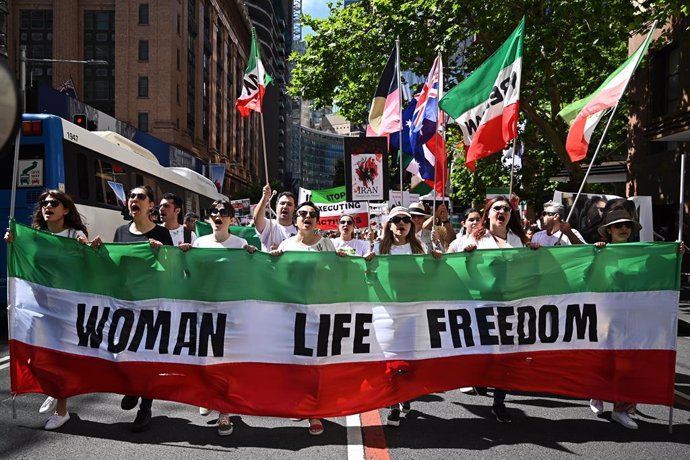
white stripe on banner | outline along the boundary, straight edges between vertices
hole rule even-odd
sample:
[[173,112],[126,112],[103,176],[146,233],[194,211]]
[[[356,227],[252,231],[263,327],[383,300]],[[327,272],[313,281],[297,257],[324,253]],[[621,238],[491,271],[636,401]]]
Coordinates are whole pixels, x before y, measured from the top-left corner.
[[192,364],[211,364],[233,362],[255,362],[311,365],[389,360],[418,360],[459,355],[557,350],[674,350],[677,291],[606,293],[581,293],[533,297],[508,302],[478,301],[394,303],[385,305],[363,302],[299,305],[261,301],[207,302],[163,299],[124,301],[104,296],[53,289],[12,277],[10,283],[15,289],[17,301],[11,338],[30,345],[113,361],[151,361]]

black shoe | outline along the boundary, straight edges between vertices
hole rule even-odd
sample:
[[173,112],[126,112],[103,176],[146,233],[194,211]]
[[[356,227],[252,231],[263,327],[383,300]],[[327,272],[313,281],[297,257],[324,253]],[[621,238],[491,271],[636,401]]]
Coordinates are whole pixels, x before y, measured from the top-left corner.
[[498,422],[508,424],[506,423],[511,423],[512,420],[510,416],[507,411],[505,404],[494,404],[492,407],[492,413],[495,417]]
[[410,401],[406,401],[402,403],[401,402],[401,407],[402,413],[408,414],[411,410],[411,403]]
[[389,414],[387,418],[387,425],[390,426],[394,426],[396,427],[400,425],[400,410],[396,408],[395,409],[391,409]]
[[131,428],[133,432],[142,432],[146,431],[150,428],[151,422],[151,410],[139,409],[136,416],[135,420],[134,420]]
[[124,410],[130,410],[136,407],[140,398],[137,396],[123,396],[123,397],[121,401],[121,408]]
[[487,388],[485,387],[475,387],[475,390],[477,394],[483,396],[487,396]]

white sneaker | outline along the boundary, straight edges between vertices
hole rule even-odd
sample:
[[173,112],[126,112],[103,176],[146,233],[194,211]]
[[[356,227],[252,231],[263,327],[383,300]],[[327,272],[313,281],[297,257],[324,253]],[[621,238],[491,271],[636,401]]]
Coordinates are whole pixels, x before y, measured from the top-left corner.
[[617,412],[613,411],[612,414],[612,420],[617,422],[626,428],[631,429],[638,429],[638,425],[627,413],[623,412]]
[[208,416],[212,411],[211,409],[203,407],[199,407],[199,414],[202,416]]
[[590,408],[595,415],[599,415],[603,413],[603,401],[599,400],[591,399],[590,402]]
[[69,422],[70,416],[68,412],[63,416],[58,415],[60,414],[55,413],[48,419],[45,425],[45,430],[54,430],[64,425],[68,420]]
[[50,413],[54,413],[57,407],[57,399],[52,397],[47,397],[46,399],[40,407],[39,409],[39,413],[44,414]]

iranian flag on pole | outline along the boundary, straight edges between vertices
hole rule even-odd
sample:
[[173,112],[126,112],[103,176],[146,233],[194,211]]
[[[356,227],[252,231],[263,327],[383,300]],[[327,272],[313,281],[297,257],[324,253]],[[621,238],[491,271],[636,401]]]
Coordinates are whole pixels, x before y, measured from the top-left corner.
[[592,134],[605,110],[616,106],[625,90],[631,77],[645,53],[648,47],[654,32],[656,23],[654,23],[646,39],[630,57],[613,73],[603,83],[594,93],[565,107],[559,114],[571,127],[566,142],[566,149],[572,162],[579,161],[585,159]]
[[242,93],[236,102],[236,106],[241,116],[248,117],[252,110],[260,113],[262,110],[262,102],[266,87],[272,80],[270,76],[266,73],[261,60],[259,51],[257,47],[255,29],[252,29],[252,40],[250,54],[243,81]]
[[468,147],[466,161],[471,168],[474,161],[500,151],[505,148],[509,141],[517,137],[517,124],[519,109],[519,100],[525,20],[523,19],[504,44],[486,61],[467,78],[447,93],[440,101],[439,107],[458,122],[463,133],[465,145]]

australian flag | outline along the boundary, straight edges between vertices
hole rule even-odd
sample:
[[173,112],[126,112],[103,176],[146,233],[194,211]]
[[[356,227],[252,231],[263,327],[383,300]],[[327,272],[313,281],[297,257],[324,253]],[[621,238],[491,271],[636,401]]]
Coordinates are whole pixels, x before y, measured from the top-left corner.
[[73,80],[70,78],[64,82],[58,89],[59,92],[65,94],[70,97],[77,99],[78,99],[76,91]]
[[440,66],[440,60],[438,56],[434,61],[433,65],[417,101],[411,120],[411,128],[409,133],[411,146],[413,151],[417,145],[424,144],[433,137],[436,130],[438,109],[439,84]]

